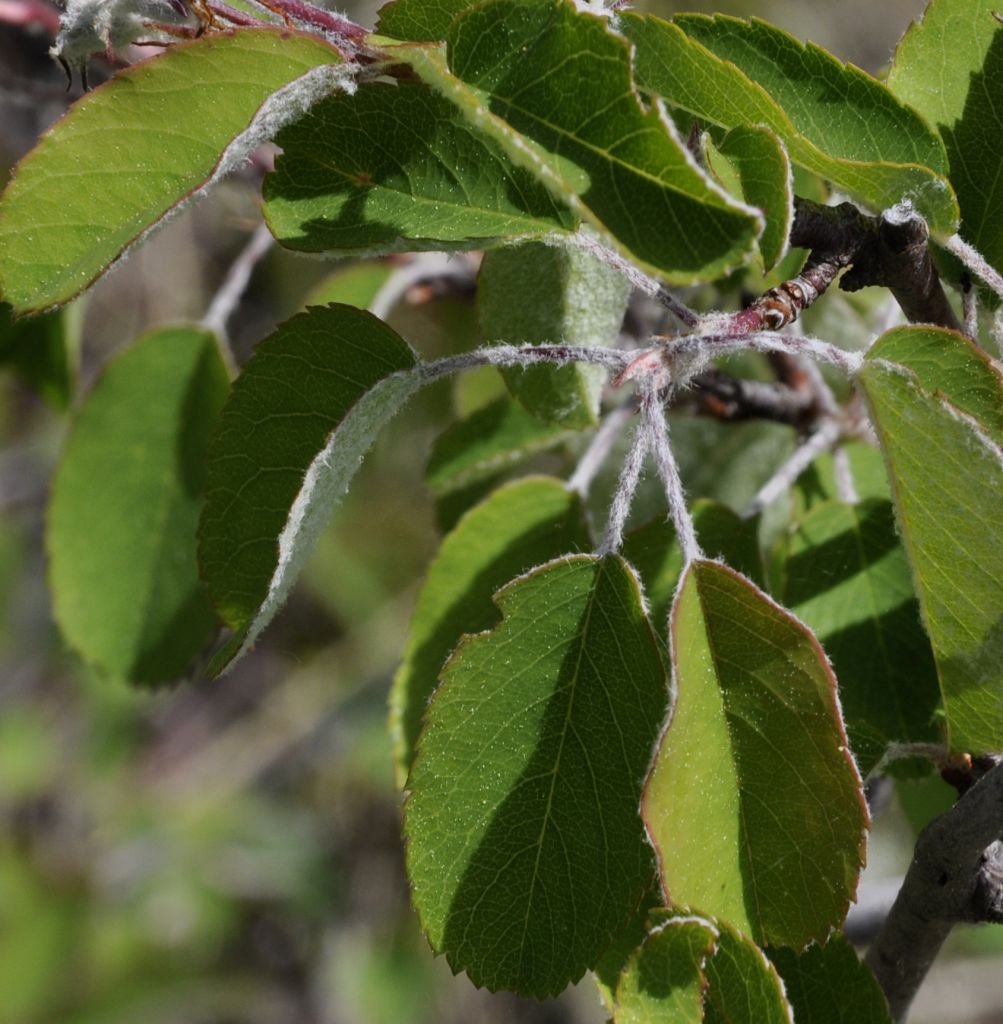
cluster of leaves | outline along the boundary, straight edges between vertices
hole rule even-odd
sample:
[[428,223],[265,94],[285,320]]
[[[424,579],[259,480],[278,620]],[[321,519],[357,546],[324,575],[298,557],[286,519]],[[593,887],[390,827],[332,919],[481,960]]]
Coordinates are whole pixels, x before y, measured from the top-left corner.
[[[995,183],[991,95],[1003,42],[987,0],[937,0],[901,43],[888,85],[760,21],[606,13],[566,0],[393,0],[363,46],[277,25],[210,33],[127,70],[77,103],[22,163],[0,202],[0,295],[18,316],[72,300],[161,222],[273,135],[283,152],[264,184],[265,219],[286,248],[338,256],[483,249],[477,304],[487,340],[571,351],[557,367],[506,354],[508,396],[449,429],[435,445],[428,482],[453,521],[425,581],[390,704],[414,903],[432,945],[478,984],[544,997],[594,969],[616,1021],[809,1021],[838,1005],[839,1020],[886,1022],[883,996],[838,931],[857,888],[868,818],[861,782],[894,744],[937,744],[958,753],[1003,747],[1003,552],[994,539],[1003,522],[1003,377],[973,340],[937,327],[896,327],[870,347],[856,375],[887,471],[860,502],[803,500],[764,561],[758,525],[713,502],[694,507],[698,538],[713,559],[691,556],[661,518],[627,536],[621,551],[597,553],[580,493],[555,477],[529,476],[493,487],[503,471],[598,425],[603,378],[585,357],[617,342],[633,276],[681,285],[719,282],[736,270],[778,281],[798,268],[788,244],[795,185],[836,189],[874,211],[909,201],[941,243],[959,231],[1003,271],[1003,194]],[[427,363],[362,301],[311,306],[263,340],[233,383],[214,333],[196,325],[154,331],[112,361],[76,412],[50,500],[47,535],[55,613],[68,643],[108,674],[150,684],[181,677],[225,626],[207,669],[217,675],[248,650],[285,600],[320,531],[379,429],[428,381],[478,360]],[[11,357],[28,374],[49,357],[39,337],[30,356],[19,324],[4,329]],[[699,162],[675,123],[702,128]],[[57,358],[41,377],[64,403]]]

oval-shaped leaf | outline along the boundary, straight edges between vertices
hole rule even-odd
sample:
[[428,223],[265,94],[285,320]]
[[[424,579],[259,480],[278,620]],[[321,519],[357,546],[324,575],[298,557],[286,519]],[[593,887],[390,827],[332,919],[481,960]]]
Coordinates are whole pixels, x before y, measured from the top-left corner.
[[840,925],[855,891],[864,856],[864,836],[868,821],[861,782],[847,747],[836,696],[836,682],[817,641],[806,628],[740,575],[720,564],[700,561],[692,564],[681,582],[672,614],[672,647],[676,703],[645,791],[644,817],[659,858],[664,892],[673,903],[689,905],[733,923],[758,942],[800,947]]
[[803,44],[781,30],[757,19],[750,22],[724,16],[684,15],[669,23],[658,18],[627,13],[621,18],[622,28],[636,46],[636,74],[640,87],[724,128],[752,125],[766,126],[782,140],[792,161],[839,186],[871,207],[882,210],[908,198],[939,233],[950,234],[957,226],[958,206],[946,178],[947,162],[942,143],[917,113],[903,104],[883,85],[851,65],[844,65],[813,44]]
[[872,972],[860,959],[850,943],[837,932],[823,945],[812,945],[800,954],[788,949],[779,948],[769,951],[770,958],[782,978],[787,996],[793,1008],[796,1024],[892,1024],[887,1002]]
[[863,776],[875,767],[890,742],[937,742],[938,733],[933,719],[940,701],[937,674],[929,641],[922,627],[907,559],[896,533],[892,503],[873,498],[855,505],[828,503],[817,506],[799,521],[789,540],[782,592],[782,602],[813,630],[833,662],[851,747]]
[[429,568],[417,602],[402,661],[391,690],[389,726],[393,742],[399,784],[403,785],[413,759],[422,719],[446,661],[465,633],[475,633],[493,626],[500,618],[492,594],[518,575],[561,555],[590,548],[580,500],[559,481],[535,476],[500,487],[483,502],[471,509],[445,538]]
[[393,251],[481,248],[495,239],[574,230],[578,220],[525,170],[511,167],[496,142],[471,129],[453,104],[420,83],[373,83],[362,86],[354,95],[332,95],[276,138],[283,152],[264,184],[265,218],[284,247],[310,252]]
[[474,4],[477,0],[393,0],[380,8],[376,29],[379,34],[396,39],[410,41],[444,41],[449,28],[455,17]]
[[667,686],[657,642],[645,615],[636,578],[618,557],[577,556],[554,561],[513,582],[496,595],[504,620],[490,632],[466,639],[448,663],[428,713],[409,782],[410,794],[404,811],[408,870],[418,914],[434,948],[445,953],[454,970],[465,969],[474,983],[542,997],[555,994],[594,964],[642,898],[652,874],[651,858],[638,813],[641,781],[667,704]]
[[718,929],[710,922],[700,918],[676,916],[657,926],[630,958],[621,976],[616,990],[614,1024],[702,1024],[704,1017],[704,995],[707,984],[704,966],[717,947]]
[[994,16],[1001,6],[994,0],[937,0],[928,4],[922,17],[911,25],[896,50],[888,81],[890,90],[926,117],[939,130],[948,154],[951,181],[961,210],[961,234],[999,270],[1003,272],[1003,180],[998,172],[998,139],[1003,129],[1003,116],[998,99],[1003,85],[1003,30]]
[[176,328],[149,333],[107,366],[75,418],[62,462],[54,481],[48,515],[47,540],[55,614],[66,640],[88,661],[114,676],[151,684],[178,678],[208,640],[216,619],[197,573],[195,535],[205,479],[205,457],[228,389],[227,376],[212,335],[194,328]]
[[[969,399],[985,389],[984,365],[968,340],[946,331],[931,335],[928,328],[912,328],[920,338],[965,350],[974,370],[968,377],[945,373],[938,388],[931,368],[936,363],[925,357],[922,374],[884,357],[887,350],[880,340],[873,348],[859,375],[889,471],[899,525],[937,665],[944,705],[948,743],[953,751],[986,752],[1003,747],[1003,549],[997,541],[1003,526],[1003,460],[998,442],[977,419],[961,411],[953,398]],[[895,351],[902,359],[902,334],[897,335]],[[953,367],[957,353],[943,356]]]
[[348,305],[316,306],[284,323],[258,347],[235,384],[210,452],[206,503],[199,526],[199,566],[221,618],[237,635],[216,658],[213,667],[219,669],[247,649],[284,601],[307,556],[379,429],[391,418],[421,384],[414,353],[396,333],[371,314]]
[[340,71],[318,66],[339,64],[339,51],[319,37],[275,28],[246,28],[236,32],[211,33],[195,41],[171,46],[165,54],[131,67],[80,99],[20,164],[0,203],[0,293],[20,313],[64,302],[84,289],[132,244],[185,200],[236,166],[282,123],[302,113],[307,103],[335,87]]
[[742,262],[762,228],[757,213],[732,201],[698,169],[661,109],[644,110],[633,88],[629,43],[609,31],[603,18],[580,11],[568,0],[491,0],[463,13],[453,22],[448,35],[448,70],[435,47],[403,46],[386,48],[452,101],[476,128],[498,139],[515,165],[526,167],[583,218],[601,231],[614,247],[646,269],[678,284],[711,279]]
[[[516,344],[564,344],[582,346],[616,345],[630,292],[629,282],[616,270],[579,248],[539,242],[529,242],[496,250],[485,255],[478,279],[478,308],[483,336],[489,341]],[[544,365],[501,369],[511,393],[536,417],[574,428],[583,428],[597,423],[600,394],[607,375],[601,367],[574,364],[558,367]]]

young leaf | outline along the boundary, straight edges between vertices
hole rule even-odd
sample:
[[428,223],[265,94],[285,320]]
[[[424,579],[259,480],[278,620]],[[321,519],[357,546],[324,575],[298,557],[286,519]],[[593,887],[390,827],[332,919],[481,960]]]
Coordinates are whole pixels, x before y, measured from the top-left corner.
[[192,328],[174,328],[149,333],[107,366],[75,418],[62,462],[54,480],[48,515],[47,540],[55,614],[65,638],[85,659],[111,675],[143,684],[176,680],[207,641],[216,620],[197,572],[194,540],[205,478],[205,455],[228,389],[227,376],[212,335]]
[[556,994],[595,962],[640,901],[651,878],[651,858],[637,811],[642,778],[667,704],[667,685],[655,637],[645,616],[636,579],[619,557],[572,556],[548,563],[508,585],[495,596],[504,619],[490,632],[467,638],[450,659],[429,709],[411,775],[405,813],[408,869],[415,905],[434,949],[445,952],[454,970],[465,969],[474,983],[540,997]]
[[574,436],[575,432],[555,423],[545,422],[531,415],[517,402],[508,398],[501,398],[478,410],[468,417],[452,425],[435,441],[427,468],[426,482],[433,495],[439,498],[491,478],[535,454],[549,449]]
[[[616,345],[631,287],[624,276],[582,249],[539,242],[529,242],[499,249],[486,255],[479,274],[478,303],[482,332],[487,340],[515,344]],[[534,416],[575,429],[596,424],[601,389],[607,373],[599,367],[574,364],[561,367],[539,366],[501,370],[511,392]]]
[[947,163],[942,143],[918,115],[895,98],[887,88],[852,65],[844,65],[813,44],[802,44],[781,30],[762,21],[697,15],[678,16],[672,23],[650,16],[627,13],[620,18],[623,30],[636,46],[636,72],[639,87],[664,97],[671,103],[726,129],[751,124],[770,128],[784,144],[792,161],[830,181],[875,209],[885,209],[909,197],[939,233],[948,234],[957,228],[957,203],[946,179]]
[[284,323],[258,347],[235,384],[210,453],[206,503],[199,526],[199,564],[217,611],[237,636],[215,659],[213,669],[220,670],[235,656],[244,652],[281,606],[315,540],[379,429],[391,418],[421,384],[414,353],[396,333],[372,315],[346,304],[312,308]]
[[1003,31],[994,15],[1000,6],[997,0],[937,0],[928,4],[922,18],[912,24],[897,48],[888,81],[889,88],[901,99],[910,104],[938,128],[948,153],[951,181],[958,198],[961,214],[960,233],[998,269],[1003,272],[1003,182],[999,175],[999,139],[1003,124],[998,98],[1003,81]]
[[482,248],[494,239],[574,230],[577,219],[525,170],[511,167],[497,144],[466,125],[463,118],[451,103],[420,83],[371,83],[363,86],[353,95],[333,95],[277,137],[283,152],[264,184],[265,216],[274,234],[285,247],[308,252],[399,251]]
[[796,1024],[892,1024],[886,1000],[872,972],[858,957],[850,943],[837,932],[829,938],[825,945],[813,945],[800,954],[790,949],[779,948],[770,950],[769,955],[783,982],[787,996],[793,1008]]
[[10,306],[0,301],[0,367],[7,366],[14,370],[28,386],[37,392],[57,411],[65,411],[72,399],[76,381],[76,367],[75,348],[70,342],[64,313],[55,311],[29,319],[15,320]]
[[[999,610],[1003,605],[1003,552],[997,540],[1003,525],[1003,466],[998,440],[977,420],[958,409],[959,398],[975,408],[972,397],[985,387],[984,364],[966,338],[944,331],[933,334],[929,328],[904,328],[922,340],[939,339],[946,351],[953,347],[965,354],[974,370],[967,376],[944,373],[936,388],[935,361],[924,355],[921,372],[884,358],[891,351],[903,360],[901,332],[888,347],[879,339],[859,375],[890,474],[899,525],[938,669],[946,717],[947,737],[951,750],[977,752],[996,750],[1003,744],[1003,632]],[[953,366],[958,354],[944,354],[944,364]]]
[[762,228],[757,213],[728,199],[695,165],[662,110],[644,110],[633,87],[629,44],[608,30],[603,18],[580,12],[567,0],[489,0],[458,16],[448,32],[448,70],[437,47],[387,46],[387,52],[412,65],[422,78],[451,99],[476,128],[498,139],[515,165],[526,167],[621,251],[644,268],[678,284],[711,279],[742,262]]
[[[772,270],[787,253],[787,240],[793,220],[793,182],[790,162],[785,148],[774,132],[766,128],[744,125],[732,129],[708,152],[710,169],[720,176],[720,155],[734,167],[740,196],[747,204],[760,210],[764,216],[765,227],[758,244],[765,272]],[[718,164],[713,160],[718,153]]]
[[[632,531],[625,537],[623,551],[624,558],[634,566],[642,581],[652,623],[661,636],[666,631],[669,610],[684,566],[684,559],[677,543],[671,521],[663,515]],[[698,539],[702,548],[709,558],[722,558],[729,565],[757,583],[761,582],[763,573],[758,543],[758,518],[742,519],[732,509],[713,501],[701,499],[694,503],[691,509]]]
[[933,718],[940,700],[936,670],[929,642],[923,630],[905,553],[896,534],[892,505],[888,501],[872,499],[853,505],[832,503],[819,505],[800,521],[789,542],[782,602],[813,630],[834,664],[848,733],[861,773],[866,776],[881,758],[889,742],[937,742]]
[[757,942],[801,947],[813,939],[822,939],[843,920],[862,868],[867,815],[860,779],[848,750],[836,698],[835,679],[813,634],[744,578],[721,564],[698,561],[686,571],[672,611],[671,630],[676,702],[645,791],[643,809],[648,831],[658,854],[665,898],[731,921]]
[[0,292],[19,314],[64,302],[80,292],[152,227],[238,164],[281,123],[301,113],[306,105],[334,87],[340,72],[327,66],[340,63],[340,53],[321,38],[285,29],[247,28],[235,33],[211,33],[193,42],[174,45],[162,55],[129,68],[79,100],[18,167],[0,202]]
[[466,514],[444,540],[429,568],[416,606],[401,665],[395,677],[390,697],[390,726],[399,785],[403,785],[414,758],[414,751],[424,714],[447,659],[465,633],[475,633],[494,626],[500,616],[491,595],[515,577],[553,558],[590,547],[580,502],[560,481],[534,476],[500,487]]
[[704,996],[707,985],[705,966],[717,947],[718,930],[711,922],[695,917],[676,916],[654,928],[629,960],[621,976],[616,990],[614,1024],[702,1024],[704,1017]]

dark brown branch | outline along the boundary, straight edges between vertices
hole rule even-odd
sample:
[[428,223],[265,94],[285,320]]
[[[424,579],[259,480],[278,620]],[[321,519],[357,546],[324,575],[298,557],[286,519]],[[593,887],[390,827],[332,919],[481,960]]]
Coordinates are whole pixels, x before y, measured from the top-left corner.
[[886,996],[895,1021],[903,1021],[914,996],[952,927],[958,923],[1003,922],[1003,844],[998,840],[1003,832],[1003,764],[997,758],[994,766],[961,796],[952,809],[932,821],[919,836],[911,866],[884,925],[866,957]]
[[736,378],[714,367],[693,377],[692,384],[696,390],[696,403],[698,412],[726,421],[737,421],[751,419],[764,419],[797,427],[803,429],[817,418],[818,410],[814,395],[807,389],[796,388],[780,382],[767,382]]

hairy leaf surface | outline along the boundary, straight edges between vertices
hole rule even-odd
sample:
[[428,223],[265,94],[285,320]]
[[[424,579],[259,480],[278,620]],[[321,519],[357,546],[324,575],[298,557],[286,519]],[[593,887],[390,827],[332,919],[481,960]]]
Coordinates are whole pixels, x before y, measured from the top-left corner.
[[559,481],[542,477],[531,477],[497,488],[485,501],[471,509],[444,539],[427,572],[413,617],[401,665],[395,677],[390,698],[390,725],[399,785],[403,785],[413,760],[422,719],[446,661],[465,633],[475,633],[495,625],[500,616],[491,596],[516,577],[560,555],[579,552],[591,547],[579,499]]
[[380,9],[376,30],[379,34],[400,40],[417,41],[444,41],[449,28],[457,15],[471,6],[477,0],[393,0]]
[[85,659],[111,675],[143,684],[177,679],[207,641],[216,620],[197,572],[195,536],[205,480],[205,457],[228,389],[227,376],[212,335],[192,328],[159,330],[145,336],[108,365],[77,414],[54,484],[48,513],[47,540],[56,617],[67,640]]
[[[67,301],[88,286],[135,241],[205,185],[235,167],[280,125],[337,84],[339,70],[320,66],[340,64],[339,52],[319,37],[272,28],[245,28],[237,32],[211,33],[198,40],[172,46],[163,55],[131,67],[80,99],[20,164],[0,203],[0,292],[19,314]],[[268,100],[286,87],[300,91]]]
[[845,916],[863,861],[867,815],[860,779],[849,753],[836,698],[835,680],[817,641],[806,628],[740,575],[720,564],[698,560],[686,571],[672,613],[672,646],[676,703],[645,791],[644,817],[658,854],[665,898],[730,921],[758,942],[799,947],[825,937]]
[[793,1008],[796,1024],[892,1024],[886,1000],[872,972],[860,959],[850,943],[840,933],[834,933],[824,945],[813,945],[799,954],[790,949],[777,948],[769,951],[770,958],[782,978],[787,996]]
[[[1003,469],[997,427],[992,431],[957,405],[961,399],[974,409],[982,406],[971,399],[985,389],[984,364],[969,341],[951,332],[932,333],[928,328],[912,328],[920,342],[939,339],[945,351],[940,364],[952,369],[938,378],[932,368],[939,364],[925,351],[919,369],[905,368],[900,333],[887,348],[884,341],[876,343],[860,376],[890,473],[897,517],[938,668],[946,718],[947,739],[952,750],[980,752],[999,749],[1003,741],[1003,550],[998,542],[1003,523]],[[964,354],[975,369],[967,378],[953,372],[958,358],[952,347]],[[893,353],[899,361],[885,359]]]
[[639,85],[682,108],[725,128],[759,124],[772,130],[786,146],[792,161],[839,186],[878,211],[908,199],[926,216],[934,230],[948,235],[957,226],[958,208],[947,178],[947,162],[942,143],[920,116],[896,98],[887,88],[852,65],[844,65],[814,44],[802,44],[778,28],[758,20],[747,21],[723,16],[684,15],[669,23],[655,17],[626,13],[622,18],[623,29],[637,47],[636,72]]
[[216,608],[237,637],[214,661],[218,670],[247,648],[281,606],[315,540],[378,432],[420,385],[414,353],[396,333],[372,315],[349,305],[316,306],[284,323],[258,347],[235,384],[210,452],[206,505],[199,525],[199,563]]
[[864,776],[878,763],[889,742],[937,742],[934,716],[939,703],[937,675],[929,640],[923,630],[906,555],[896,534],[893,508],[889,501],[873,499],[854,505],[831,503],[819,505],[798,522],[788,544],[782,602],[813,630],[833,662],[851,747]]
[[888,81],[889,89],[920,112],[939,130],[948,154],[951,179],[961,210],[961,234],[999,270],[1003,272],[1003,180],[999,174],[999,139],[1003,130],[1003,30],[994,16],[1000,5],[994,0],[937,0],[928,4],[922,18],[911,25],[898,46]]
[[597,960],[640,901],[651,878],[651,855],[638,814],[641,783],[667,704],[667,684],[655,637],[645,616],[636,579],[619,557],[573,556],[543,565],[501,590],[496,598],[504,619],[490,632],[467,638],[449,661],[427,715],[410,781],[404,821],[414,902],[434,949],[445,952],[454,970],[464,969],[475,983],[541,997],[556,994]]
[[[490,342],[517,344],[564,344],[580,346],[616,346],[630,291],[629,282],[617,271],[582,249],[539,242],[529,242],[496,250],[486,255],[479,274],[478,305],[482,334]],[[545,365],[501,369],[511,393],[537,418],[581,429],[597,422],[601,389],[607,375],[603,368],[584,364],[572,364],[558,367]]]
[[497,143],[468,127],[459,111],[447,100],[420,83],[371,83],[360,87],[354,95],[334,94],[280,134],[277,140],[283,151],[264,187],[266,220],[284,247],[311,252],[394,251],[481,248],[495,239],[574,229],[578,220],[525,170],[511,167]]

